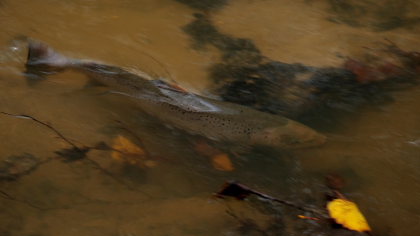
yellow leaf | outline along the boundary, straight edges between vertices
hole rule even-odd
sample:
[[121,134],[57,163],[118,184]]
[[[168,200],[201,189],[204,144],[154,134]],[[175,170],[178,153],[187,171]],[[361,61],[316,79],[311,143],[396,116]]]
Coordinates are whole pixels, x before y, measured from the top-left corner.
[[355,203],[344,199],[334,199],[327,204],[327,208],[330,216],[332,218],[339,224],[343,225],[346,229],[354,230],[360,232],[370,231],[371,230],[365,218],[360,211]]
[[219,170],[224,171],[233,171],[234,169],[234,167],[232,163],[227,154],[221,153],[223,154],[219,154],[212,156],[212,161],[213,167]]
[[113,143],[112,148],[116,151],[113,151],[111,155],[113,159],[121,161],[127,161],[132,164],[135,164],[136,160],[132,158],[129,159],[131,160],[127,160],[127,157],[138,156],[144,156],[145,154],[144,150],[130,141],[130,140],[120,135],[118,135],[113,141]]
[[157,166],[159,164],[154,160],[148,159],[150,155],[147,155],[146,151],[132,142],[128,139],[123,136],[119,135],[113,140],[112,148],[114,149],[110,156],[115,160],[122,162],[126,164],[137,166],[143,168],[152,168]]

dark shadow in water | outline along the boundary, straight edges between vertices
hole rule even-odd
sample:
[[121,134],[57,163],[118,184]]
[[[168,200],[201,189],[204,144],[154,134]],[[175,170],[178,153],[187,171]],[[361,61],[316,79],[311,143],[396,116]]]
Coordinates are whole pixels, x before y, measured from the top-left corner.
[[144,168],[140,168],[139,166],[135,165],[124,164],[121,169],[120,171],[120,175],[130,181],[131,184],[141,185],[147,183],[147,176],[145,171]]
[[182,3],[191,7],[192,8],[199,10],[207,11],[212,10],[219,9],[226,5],[227,4],[229,0],[175,0],[178,2]]
[[[417,59],[410,59],[411,63],[415,62],[415,66],[409,65],[404,58],[408,58],[408,53],[393,52],[398,55],[406,68],[399,70],[396,65],[385,64],[377,68],[349,58],[341,68],[328,67],[324,68],[317,68],[304,65],[299,63],[291,64],[272,60],[264,56],[251,39],[237,38],[219,31],[213,24],[207,15],[199,14],[194,14],[195,20],[182,28],[192,39],[192,46],[198,50],[202,50],[209,46],[213,46],[222,52],[221,62],[212,65],[209,70],[209,75],[216,85],[214,92],[224,100],[252,107],[262,111],[281,115],[298,120],[310,126],[321,129],[325,128],[332,129],[342,117],[354,116],[358,109],[367,105],[379,105],[393,100],[389,92],[405,82],[413,82],[413,77],[418,76],[416,69],[419,64]],[[375,75],[380,73],[380,77],[376,79]]]
[[40,159],[28,153],[26,153],[19,155],[13,155],[6,158],[0,162],[0,181],[4,180],[11,181],[16,180],[22,176],[29,174],[33,171],[42,163]]
[[[327,0],[330,7],[329,10],[333,16],[328,19],[334,22],[346,24],[355,27],[367,27],[379,31],[385,31],[400,28],[410,27],[420,23],[420,17],[418,13],[420,9],[418,5],[414,2],[409,0],[394,0],[376,1],[370,0],[366,1],[350,0]],[[410,16],[414,12],[418,16]]]

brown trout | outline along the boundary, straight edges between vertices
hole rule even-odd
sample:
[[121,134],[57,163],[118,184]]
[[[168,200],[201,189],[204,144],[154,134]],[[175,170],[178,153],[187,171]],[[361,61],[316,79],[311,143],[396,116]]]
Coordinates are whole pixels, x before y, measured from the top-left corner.
[[258,111],[241,105],[215,100],[181,90],[160,80],[155,80],[144,73],[133,73],[118,67],[94,62],[68,58],[56,52],[46,44],[36,41],[30,41],[26,66],[28,71],[37,72],[41,71],[51,72],[69,69],[83,73],[92,79],[111,88],[120,94],[134,98],[141,109],[146,113],[176,128],[214,140],[230,142],[241,145],[261,145],[284,149],[302,148],[320,145],[324,143],[326,138],[309,127],[284,117]]

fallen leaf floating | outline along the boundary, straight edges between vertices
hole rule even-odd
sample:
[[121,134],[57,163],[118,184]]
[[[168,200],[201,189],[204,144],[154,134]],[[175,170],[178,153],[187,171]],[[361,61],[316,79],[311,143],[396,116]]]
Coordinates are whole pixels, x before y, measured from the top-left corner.
[[223,171],[233,171],[234,169],[234,167],[228,155],[224,153],[220,154],[218,154],[211,157],[212,164],[215,169]]
[[154,167],[156,164],[156,162],[152,160],[148,160],[146,153],[143,149],[132,142],[128,139],[123,136],[119,135],[113,140],[112,150],[115,150],[111,154],[112,158],[115,160],[127,163],[131,165],[137,165],[141,167]]
[[340,224],[344,227],[348,229],[360,232],[366,232],[371,230],[365,218],[360,211],[355,203],[344,199],[338,198],[328,202],[327,207],[330,217],[334,219],[336,223]]

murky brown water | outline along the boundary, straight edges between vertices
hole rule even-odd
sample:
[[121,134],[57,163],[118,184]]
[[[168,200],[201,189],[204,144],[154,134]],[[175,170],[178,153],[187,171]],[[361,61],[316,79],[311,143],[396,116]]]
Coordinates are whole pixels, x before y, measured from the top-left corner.
[[[197,50],[191,49],[190,38],[181,28],[193,20],[194,9],[173,0],[74,0],[70,1],[48,0],[0,0],[0,111],[18,114],[27,114],[51,125],[78,145],[94,145],[101,141],[111,144],[118,134],[134,140],[139,137],[157,165],[152,167],[127,167],[112,159],[110,151],[90,151],[88,158],[101,165],[101,170],[90,161],[63,162],[54,152],[68,146],[49,129],[31,120],[5,116],[0,116],[0,159],[28,153],[48,162],[16,180],[0,182],[0,235],[195,235],[241,235],[237,229],[240,222],[225,211],[254,220],[261,229],[273,224],[272,214],[253,208],[251,204],[225,203],[211,199],[210,195],[226,180],[236,179],[265,192],[322,207],[323,176],[331,172],[339,173],[347,180],[346,195],[359,204],[377,235],[415,236],[420,230],[420,111],[420,87],[415,87],[394,93],[395,102],[379,108],[361,110],[357,117],[342,121],[343,125],[329,135],[329,141],[324,147],[290,152],[270,151],[255,152],[231,158],[235,167],[233,172],[225,172],[213,168],[210,160],[192,150],[195,137],[168,128],[144,114],[125,98],[107,94],[97,88],[85,88],[86,79],[80,74],[68,72],[56,75],[30,86],[24,77],[25,48],[21,44],[14,45],[12,41],[17,35],[26,35],[46,42],[64,54],[80,58],[86,58],[144,71],[160,77],[170,77],[186,88],[206,94],[211,85],[206,69],[220,58],[216,49]],[[342,60],[337,55],[357,55],[365,47],[387,38],[408,50],[420,51],[420,24],[384,31],[373,30],[367,26],[354,27],[347,24],[338,24],[326,18],[335,17],[326,1],[236,0],[212,13],[215,25],[222,31],[235,36],[252,39],[266,57],[289,63],[297,62],[312,66],[341,66]],[[312,223],[283,220],[278,235],[294,232],[303,235],[313,235],[309,229],[316,228]],[[419,18],[418,5],[408,1],[412,10],[405,13],[410,16]],[[280,214],[292,219],[298,213],[286,210]],[[125,131],[117,120],[134,133]],[[265,235],[253,230],[249,235]]]

